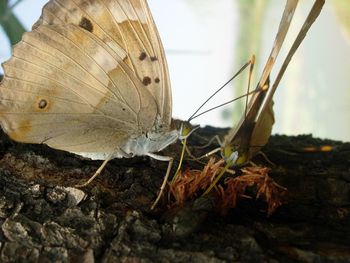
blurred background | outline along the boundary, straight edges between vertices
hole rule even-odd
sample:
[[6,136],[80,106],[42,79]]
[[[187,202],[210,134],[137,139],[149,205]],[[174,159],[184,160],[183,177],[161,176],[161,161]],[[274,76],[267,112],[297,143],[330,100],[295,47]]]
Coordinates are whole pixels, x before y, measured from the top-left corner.
[[[272,47],[284,6],[285,1],[275,0],[175,0],[170,1],[158,0],[148,0],[149,4],[161,36],[167,56],[171,79],[173,96],[173,117],[186,119],[197,109],[199,105],[224,83],[255,53],[257,60],[253,82],[255,86]],[[274,97],[275,104],[274,108],[276,120],[273,133],[293,135],[311,133],[316,137],[350,141],[350,89],[350,0],[327,0],[323,10],[291,62]],[[11,47],[8,35],[15,42],[20,34],[21,24],[27,31],[37,19],[46,0],[24,0],[16,1],[0,0],[0,62],[6,61],[10,57]],[[199,124],[226,127],[234,126],[244,110],[244,102],[240,101],[209,113],[192,121]],[[284,47],[280,53],[278,61],[282,61],[306,17],[314,1],[301,0],[299,4]],[[248,73],[244,72],[211,101],[207,108],[217,105],[245,93]],[[281,63],[277,63],[271,77],[273,81]]]

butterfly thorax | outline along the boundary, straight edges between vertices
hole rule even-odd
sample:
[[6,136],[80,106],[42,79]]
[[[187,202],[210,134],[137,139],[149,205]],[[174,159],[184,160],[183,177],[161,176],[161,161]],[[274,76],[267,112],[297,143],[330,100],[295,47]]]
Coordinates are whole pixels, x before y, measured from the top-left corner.
[[229,136],[226,136],[222,147],[221,153],[226,162],[233,161],[233,165],[241,165],[245,163],[250,160],[251,155],[250,148],[250,142],[253,130],[255,126],[255,122],[250,120],[246,119],[240,127],[236,130],[234,138],[229,138]]
[[[223,148],[230,148],[231,146],[236,149],[232,152],[237,151],[238,153],[238,159],[241,159],[241,162],[249,161],[252,156],[257,152],[253,149],[255,146],[253,142],[254,132],[256,130],[257,120],[257,116],[260,110],[260,106],[264,100],[268,90],[269,78],[266,83],[267,86],[268,87],[254,94],[250,100],[246,114],[242,116],[242,117],[237,126],[233,129],[226,135],[224,139]],[[228,158],[227,154],[224,153],[222,154]],[[259,84],[256,89],[260,89]]]
[[169,145],[173,143],[179,138],[180,134],[178,130],[170,130],[172,131],[160,132],[151,132],[142,134],[134,137],[130,137],[123,142],[120,146],[116,146],[113,152],[72,152],[81,156],[95,160],[104,160],[114,158],[131,158],[135,156],[145,156],[151,153],[155,153],[161,151]]
[[128,139],[123,146],[116,150],[115,157],[119,158],[124,157],[143,156],[152,153],[158,152],[162,150],[168,146],[176,141],[179,137],[179,130],[169,130],[171,131],[159,132],[150,132],[137,137]]

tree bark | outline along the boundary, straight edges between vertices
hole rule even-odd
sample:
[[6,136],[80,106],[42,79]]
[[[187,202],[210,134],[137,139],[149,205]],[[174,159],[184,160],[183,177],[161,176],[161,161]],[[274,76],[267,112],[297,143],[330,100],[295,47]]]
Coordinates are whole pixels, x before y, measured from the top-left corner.
[[[71,154],[51,149],[43,145],[18,144],[9,140],[3,133],[0,142],[1,147],[0,174],[0,220],[1,226],[0,239],[1,245],[0,262],[193,262],[350,262],[350,144],[327,140],[316,139],[309,135],[293,137],[281,136],[272,136],[263,152],[274,165],[269,165],[260,155],[255,158],[255,163],[271,166],[270,176],[279,184],[289,189],[285,202],[268,218],[265,203],[254,199],[243,199],[223,217],[213,207],[211,199],[189,202],[185,206],[175,209],[167,209],[166,205],[160,204],[155,211],[150,211],[168,164],[144,157],[112,160],[100,176],[84,189],[76,189],[74,185],[88,179],[102,162],[87,160]],[[213,135],[226,133],[225,129],[205,127],[191,136],[190,148],[197,157],[216,146],[201,150],[192,146],[205,144]],[[165,150],[164,154],[176,157],[174,168],[177,164],[181,146],[179,142]],[[204,165],[186,158],[182,168],[202,169]]]

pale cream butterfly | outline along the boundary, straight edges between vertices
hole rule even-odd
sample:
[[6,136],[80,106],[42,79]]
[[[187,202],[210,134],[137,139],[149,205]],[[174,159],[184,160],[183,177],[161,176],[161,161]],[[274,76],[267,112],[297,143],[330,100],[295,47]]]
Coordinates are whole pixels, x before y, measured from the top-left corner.
[[254,155],[258,153],[263,146],[267,143],[271,133],[274,122],[273,103],[272,98],[289,63],[292,57],[305,37],[308,31],[320,13],[325,2],[324,0],[316,0],[292,46],[289,51],[275,80],[270,87],[269,78],[272,69],[283,43],[291,22],[299,0],[287,0],[286,4],[272,50],[263,70],[261,77],[257,86],[249,101],[246,111],[243,115],[238,123],[225,137],[221,147],[214,150],[207,155],[220,150],[221,154],[226,161],[226,166],[205,193],[208,193],[215,185],[230,166],[235,165],[241,165],[249,162]]
[[3,130],[14,140],[26,143],[43,143],[53,148],[63,150],[96,160],[106,160],[94,176],[98,174],[110,159],[146,155],[159,160],[169,162],[167,173],[160,191],[164,188],[174,158],[155,154],[182,137],[182,129],[178,130],[171,126],[172,106],[171,91],[168,70],[165,55],[161,41],[146,0],[51,0],[44,7],[40,19],[34,24],[32,31],[24,34],[22,40],[14,47],[12,58],[3,64],[5,75],[0,88],[0,120]]

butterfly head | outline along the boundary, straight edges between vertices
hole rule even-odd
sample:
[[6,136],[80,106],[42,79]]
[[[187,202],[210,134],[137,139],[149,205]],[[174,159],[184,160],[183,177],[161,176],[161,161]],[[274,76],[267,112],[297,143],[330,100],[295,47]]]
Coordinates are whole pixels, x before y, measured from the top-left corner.
[[245,152],[240,152],[238,147],[234,145],[230,144],[231,145],[223,146],[221,150],[221,154],[224,159],[226,162],[227,163],[231,162],[233,166],[239,166],[245,164],[247,161],[248,160],[247,155]]
[[188,122],[184,122],[186,121],[182,122],[181,123],[179,131],[179,139],[182,140],[187,138],[196,130],[200,127],[199,125],[195,126],[193,126]]

